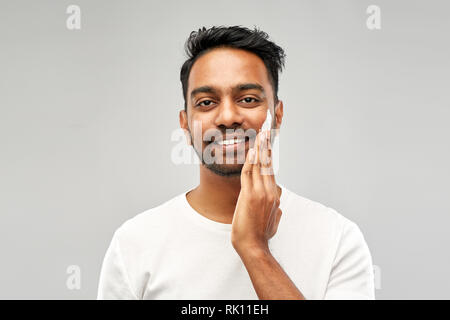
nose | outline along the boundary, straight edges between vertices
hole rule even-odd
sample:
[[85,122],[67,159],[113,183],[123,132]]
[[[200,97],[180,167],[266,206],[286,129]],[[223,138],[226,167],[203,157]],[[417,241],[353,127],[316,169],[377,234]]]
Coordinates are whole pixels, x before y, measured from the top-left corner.
[[234,101],[230,98],[225,98],[227,99],[222,100],[220,104],[216,110],[218,112],[215,118],[215,123],[216,127],[233,128],[240,127],[243,121],[243,117],[240,112],[239,108]]

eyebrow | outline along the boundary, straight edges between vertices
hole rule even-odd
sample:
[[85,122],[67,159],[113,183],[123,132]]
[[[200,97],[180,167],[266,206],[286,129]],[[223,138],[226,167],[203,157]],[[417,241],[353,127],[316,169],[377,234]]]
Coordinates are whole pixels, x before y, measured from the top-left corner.
[[192,90],[191,94],[191,98],[192,98],[199,93],[216,93],[216,91],[213,87],[207,86],[202,86]]
[[[239,84],[232,88],[232,92],[237,92],[249,90],[254,89],[261,91],[261,93],[265,94],[265,90],[264,89],[260,84],[254,83],[242,83],[244,84]],[[218,93],[216,89],[210,86],[202,86],[192,90],[191,95],[191,99],[195,97],[198,93],[214,93],[212,94]]]
[[233,88],[233,91],[242,91],[254,89],[261,91],[261,93],[265,93],[264,89],[260,84],[254,83],[247,83],[243,84],[239,84]]

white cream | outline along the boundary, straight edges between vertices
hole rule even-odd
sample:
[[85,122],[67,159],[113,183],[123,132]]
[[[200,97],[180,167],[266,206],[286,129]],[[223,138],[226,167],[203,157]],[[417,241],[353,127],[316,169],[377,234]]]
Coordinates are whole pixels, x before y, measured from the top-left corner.
[[270,112],[270,110],[269,108],[267,109],[266,118],[261,128],[261,131],[270,130],[271,130],[272,124],[272,116]]

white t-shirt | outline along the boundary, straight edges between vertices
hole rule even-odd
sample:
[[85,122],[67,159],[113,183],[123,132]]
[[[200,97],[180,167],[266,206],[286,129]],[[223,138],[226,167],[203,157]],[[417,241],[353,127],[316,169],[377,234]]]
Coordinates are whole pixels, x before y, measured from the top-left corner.
[[[143,212],[128,220],[115,231],[112,240],[104,258],[99,281],[97,299],[258,299],[246,269],[231,243],[231,224],[220,223],[206,218],[194,210],[188,203],[185,192],[160,205]],[[280,206],[283,212],[277,232],[269,242],[269,247],[272,254],[306,299],[375,299],[374,286],[374,275],[371,255],[362,233],[357,225],[334,210],[319,203],[297,195],[278,183],[282,190]]]

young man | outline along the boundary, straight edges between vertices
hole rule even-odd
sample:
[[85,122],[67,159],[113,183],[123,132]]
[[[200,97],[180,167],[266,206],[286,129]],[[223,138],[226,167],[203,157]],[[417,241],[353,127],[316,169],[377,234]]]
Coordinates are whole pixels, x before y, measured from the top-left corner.
[[[200,167],[200,184],[194,189],[183,193],[157,207],[148,210],[130,219],[117,229],[104,258],[98,289],[98,299],[374,299],[374,279],[371,255],[362,233],[356,224],[329,207],[297,195],[275,181],[271,158],[271,150],[274,131],[280,129],[283,116],[283,103],[278,98],[278,74],[284,65],[284,50],[269,40],[265,32],[235,26],[204,28],[192,33],[185,44],[189,57],[182,67],[180,75],[185,103],[184,110],[180,111],[180,126],[185,130],[188,141],[202,160]],[[266,120],[274,130],[260,130]],[[204,154],[214,155],[213,161],[205,161]]]

